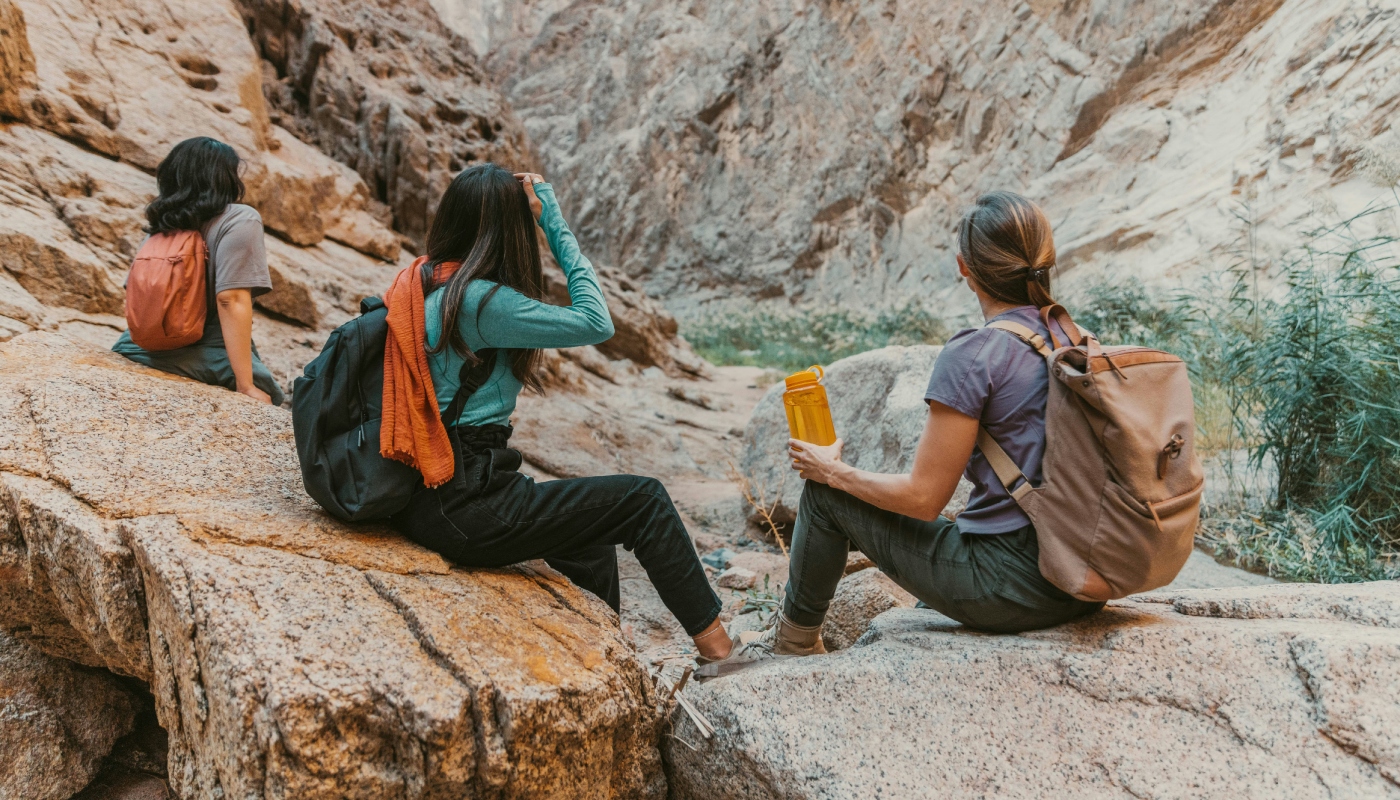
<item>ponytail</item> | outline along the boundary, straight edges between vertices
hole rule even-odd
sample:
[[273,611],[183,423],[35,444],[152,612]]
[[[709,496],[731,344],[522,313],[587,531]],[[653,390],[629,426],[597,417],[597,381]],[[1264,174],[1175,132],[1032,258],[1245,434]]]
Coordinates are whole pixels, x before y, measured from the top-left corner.
[[1034,203],[1018,194],[1000,191],[979,196],[974,207],[965,213],[959,224],[959,250],[974,281],[990,296],[1003,302],[1042,308],[1056,303],[1051,291],[1051,273],[1056,264],[1056,253],[1050,224],[1043,211]]

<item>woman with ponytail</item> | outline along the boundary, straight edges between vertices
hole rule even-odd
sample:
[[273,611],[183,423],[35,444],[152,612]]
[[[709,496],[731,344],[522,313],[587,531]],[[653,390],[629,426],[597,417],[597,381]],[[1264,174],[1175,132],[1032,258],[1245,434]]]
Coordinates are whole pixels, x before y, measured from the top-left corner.
[[[891,578],[926,605],[970,627],[992,632],[1018,632],[1061,624],[1099,609],[1102,604],[1077,600],[1053,585],[1039,573],[1036,531],[976,446],[979,427],[984,427],[1035,485],[1041,481],[1048,379],[1044,358],[1015,335],[985,327],[959,331],[947,344],[935,364],[926,395],[929,413],[910,475],[873,474],[841,462],[842,441],[826,447],[790,440],[790,454],[805,483],[794,531],[790,575],[782,608],[768,631],[723,660],[701,666],[701,677],[722,675],[763,660],[824,652],[819,632],[851,548],[860,550]],[[959,223],[957,264],[986,321],[1013,321],[1052,341],[1038,310],[1054,305],[1050,276],[1056,257],[1050,224],[1040,208],[1025,198],[1006,191],[981,195]],[[973,485],[969,503],[954,521],[939,516],[964,474]],[[1051,322],[1060,341],[1067,338],[1056,322]]]

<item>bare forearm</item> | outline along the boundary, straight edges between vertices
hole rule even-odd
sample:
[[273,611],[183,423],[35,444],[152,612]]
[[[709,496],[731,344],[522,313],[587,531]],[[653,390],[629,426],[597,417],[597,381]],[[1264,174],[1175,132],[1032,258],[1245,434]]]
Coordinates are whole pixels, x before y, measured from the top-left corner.
[[911,474],[883,474],[864,471],[845,464],[833,469],[829,485],[879,508],[916,519],[930,520],[937,516],[950,499],[934,497],[927,489],[916,484]]
[[934,402],[916,452],[912,474],[879,474],[858,469],[841,461],[844,444],[840,439],[832,446],[816,446],[793,439],[789,440],[789,453],[802,477],[824,483],[884,510],[921,520],[932,520],[943,510],[955,492],[959,477],[972,452],[978,421]]
[[228,290],[218,295],[218,313],[226,350],[235,379],[237,391],[243,392],[253,387],[251,343],[252,321],[252,294],[246,290]]

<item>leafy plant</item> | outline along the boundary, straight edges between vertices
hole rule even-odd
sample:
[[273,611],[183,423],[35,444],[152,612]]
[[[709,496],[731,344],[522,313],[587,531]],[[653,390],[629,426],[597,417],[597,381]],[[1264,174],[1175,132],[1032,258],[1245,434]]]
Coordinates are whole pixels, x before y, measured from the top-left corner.
[[1397,271],[1397,241],[1391,236],[1357,232],[1379,208],[1316,234],[1282,269],[1282,290],[1277,296],[1261,296],[1252,289],[1249,277],[1237,271],[1224,303],[1198,302],[1191,319],[1212,321],[1201,325],[1192,355],[1198,374],[1225,386],[1238,439],[1249,447],[1254,469],[1270,469],[1276,477],[1272,507],[1245,524],[1237,520],[1214,534],[1225,549],[1285,577],[1335,581],[1370,579],[1396,571],[1392,553],[1400,549],[1400,328],[1400,275]]
[[715,364],[773,367],[794,372],[814,364],[827,364],[850,355],[891,345],[942,344],[949,335],[946,323],[923,306],[911,303],[902,307],[871,312],[831,306],[805,310],[778,306],[764,307],[742,306],[700,314],[686,321],[683,332],[697,352]]
[[765,574],[763,588],[754,587],[744,591],[741,595],[742,603],[735,613],[739,615],[755,612],[759,613],[760,623],[765,627],[781,607],[781,598],[777,591],[771,586],[771,576]]

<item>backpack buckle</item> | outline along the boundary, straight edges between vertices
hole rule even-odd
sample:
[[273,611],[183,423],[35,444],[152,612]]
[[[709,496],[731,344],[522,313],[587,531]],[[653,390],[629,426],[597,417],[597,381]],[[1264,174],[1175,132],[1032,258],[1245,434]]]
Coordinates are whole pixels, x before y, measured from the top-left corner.
[[1175,459],[1179,457],[1183,449],[1185,442],[1184,438],[1179,434],[1173,434],[1170,440],[1159,453],[1157,468],[1157,478],[1164,479],[1167,462],[1170,459]]

